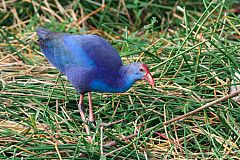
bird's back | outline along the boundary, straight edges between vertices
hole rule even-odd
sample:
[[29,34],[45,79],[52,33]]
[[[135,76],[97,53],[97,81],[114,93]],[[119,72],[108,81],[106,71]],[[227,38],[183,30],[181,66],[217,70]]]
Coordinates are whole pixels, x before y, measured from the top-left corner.
[[101,38],[95,35],[77,35],[65,33],[60,33],[52,32],[46,29],[42,28],[38,28],[37,33],[39,37],[40,46],[44,54],[51,64],[52,64],[57,68],[63,73],[65,73],[66,69],[69,65],[74,66],[89,68],[107,68],[117,70],[123,65],[120,57],[118,53],[108,42]]

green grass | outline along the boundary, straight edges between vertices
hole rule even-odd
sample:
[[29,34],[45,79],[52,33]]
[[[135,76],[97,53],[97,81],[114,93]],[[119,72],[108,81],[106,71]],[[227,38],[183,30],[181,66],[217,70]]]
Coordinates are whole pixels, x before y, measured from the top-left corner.
[[[100,159],[232,159],[240,157],[240,104],[229,99],[214,105],[182,120],[163,126],[164,122],[198,108],[207,103],[228,94],[235,71],[240,65],[239,61],[240,35],[240,19],[236,9],[240,6],[238,1],[205,0],[201,1],[137,1],[107,1],[103,4],[92,0],[68,2],[59,0],[49,2],[33,0],[22,0],[13,2],[6,0],[0,3],[0,128],[0,159]],[[139,82],[127,92],[123,94],[110,94],[93,93],[93,104],[97,127],[91,128],[92,144],[86,141],[86,134],[78,110],[77,105],[79,96],[63,75],[59,76],[59,72],[47,62],[39,48],[35,31],[38,26],[46,27],[54,31],[60,31],[83,34],[84,33],[97,34],[108,40],[119,52],[125,64],[136,61],[142,61],[149,65],[154,76],[156,87],[152,88],[144,82]],[[100,128],[99,123],[110,123],[116,121],[122,121],[109,127]],[[116,141],[116,145],[109,147],[102,146],[112,141]],[[86,97],[84,101],[86,114],[88,111]],[[135,135],[127,140],[123,138]]]

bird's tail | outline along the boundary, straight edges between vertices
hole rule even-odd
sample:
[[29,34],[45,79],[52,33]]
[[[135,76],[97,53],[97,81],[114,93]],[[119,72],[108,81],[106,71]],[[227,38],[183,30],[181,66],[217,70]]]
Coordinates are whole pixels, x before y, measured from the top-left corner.
[[39,39],[43,40],[48,39],[49,36],[52,32],[50,30],[40,27],[39,26],[36,30],[37,34],[39,38]]

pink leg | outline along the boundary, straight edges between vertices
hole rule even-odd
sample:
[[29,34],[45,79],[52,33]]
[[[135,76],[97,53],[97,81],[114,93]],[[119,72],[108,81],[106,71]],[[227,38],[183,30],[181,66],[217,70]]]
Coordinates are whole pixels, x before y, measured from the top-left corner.
[[91,92],[88,92],[89,108],[89,121],[93,123],[95,120],[94,121],[94,116],[92,106],[92,96]]
[[87,127],[86,122],[86,120],[84,112],[82,106],[84,94],[80,94],[79,104],[78,105],[79,111],[81,118],[82,119],[84,123],[84,127],[85,129],[87,134],[91,133],[89,131],[88,125]]

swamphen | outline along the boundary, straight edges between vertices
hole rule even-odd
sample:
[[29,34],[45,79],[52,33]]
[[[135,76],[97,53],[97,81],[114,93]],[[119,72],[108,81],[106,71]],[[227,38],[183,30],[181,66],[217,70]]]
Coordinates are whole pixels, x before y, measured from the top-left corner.
[[[120,57],[117,51],[105,40],[98,36],[89,34],[79,35],[63,33],[52,32],[44,28],[39,27],[36,31],[39,38],[40,47],[46,57],[50,63],[62,72],[68,79],[76,90],[80,93],[79,108],[80,114],[83,121],[86,122],[86,119],[82,107],[83,98],[84,94],[88,92],[89,108],[89,121],[94,123],[94,117],[92,107],[92,101],[91,92],[105,92],[118,93],[127,91],[134,83],[135,81],[143,79],[149,82],[154,87],[154,81],[152,77],[146,64],[140,63],[132,63],[128,65],[123,65]],[[84,127],[89,134],[89,132],[86,126]]]

